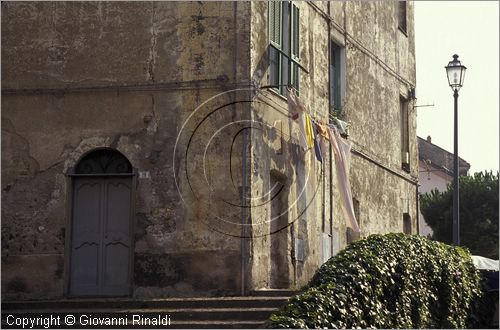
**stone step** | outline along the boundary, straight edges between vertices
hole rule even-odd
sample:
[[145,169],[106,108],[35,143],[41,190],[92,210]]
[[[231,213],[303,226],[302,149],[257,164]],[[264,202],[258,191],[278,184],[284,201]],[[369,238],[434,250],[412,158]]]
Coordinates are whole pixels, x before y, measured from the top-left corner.
[[244,321],[198,321],[200,322],[192,321],[194,322],[187,321],[185,322],[181,321],[170,324],[172,328],[187,329],[225,329],[229,328],[234,329],[246,329],[263,328],[263,321],[256,321],[246,320]]
[[285,304],[288,298],[287,296],[271,296],[267,297],[263,296],[239,296],[237,297],[204,297],[182,298],[148,299],[149,300],[127,299],[71,299],[49,300],[17,301],[6,301],[1,303],[2,310],[52,310],[81,309],[90,308],[97,309],[101,308],[106,309],[110,308],[137,309],[160,308],[245,308],[250,308],[263,307],[276,308]]
[[250,296],[259,297],[290,297],[296,295],[300,293],[301,292],[297,290],[283,289],[261,289],[259,290],[254,290],[250,291]]
[[[179,329],[246,329],[263,328],[264,322],[262,321],[249,320],[239,321],[215,321],[211,320],[195,321],[180,321],[172,322],[168,325],[158,325],[152,324],[148,325],[143,323],[136,322],[132,319],[128,319],[124,322],[118,323],[109,326],[105,325],[83,323],[77,322],[72,325],[66,324],[62,318],[59,323],[55,324],[54,321],[49,327],[41,326],[35,326],[34,328],[66,329],[71,328],[97,328],[101,329],[105,328],[126,329],[170,328]],[[1,328],[19,328],[21,327],[7,324],[6,320],[2,318]]]
[[[15,318],[50,318],[60,320],[59,324],[51,324],[50,328],[156,328],[160,327],[187,328],[255,328],[262,327],[271,314],[286,303],[290,295],[297,292],[288,290],[264,290],[252,292],[254,296],[169,298],[161,299],[101,298],[45,300],[31,301],[8,301],[2,302],[2,328],[20,327],[7,323],[10,314],[10,322]],[[74,317],[75,322],[72,326],[63,322],[68,315]],[[100,320],[111,320],[115,319],[115,325],[110,326],[98,322]],[[155,324],[153,320],[160,320],[164,321],[169,320],[170,326]],[[146,322],[137,322],[137,320],[145,320]],[[98,320],[95,324],[89,321]],[[119,324],[117,320],[121,320]]]

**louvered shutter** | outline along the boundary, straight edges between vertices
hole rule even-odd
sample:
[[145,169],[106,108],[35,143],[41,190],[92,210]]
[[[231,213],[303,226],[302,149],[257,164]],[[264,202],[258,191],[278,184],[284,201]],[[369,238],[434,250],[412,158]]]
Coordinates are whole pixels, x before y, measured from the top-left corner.
[[299,90],[300,76],[300,71],[298,66],[296,62],[300,61],[299,60],[300,46],[299,42],[300,40],[299,34],[300,36],[300,21],[299,8],[293,3],[291,3],[290,11],[291,15],[290,20],[290,29],[291,27],[290,36],[290,56],[292,60],[291,62],[290,83],[294,86],[298,93]]
[[281,50],[281,14],[282,10],[280,1],[270,1],[269,4],[269,38],[272,44],[276,46]]
[[292,27],[291,38],[291,52],[292,58],[297,59],[299,58],[299,25],[300,27],[299,20],[299,9],[296,5],[292,3],[292,11],[291,23]]

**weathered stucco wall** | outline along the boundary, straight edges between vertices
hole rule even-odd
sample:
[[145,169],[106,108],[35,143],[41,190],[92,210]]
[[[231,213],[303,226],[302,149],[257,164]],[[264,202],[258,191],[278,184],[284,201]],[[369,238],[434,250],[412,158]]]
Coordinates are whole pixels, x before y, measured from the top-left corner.
[[130,85],[147,82],[174,82],[215,78],[220,75],[228,75],[234,71],[234,44],[238,30],[245,26],[245,17],[240,17],[239,25],[235,26],[235,15],[241,14],[245,4],[180,2],[176,4],[157,2],[97,2],[7,2],[2,6],[4,55],[9,61],[3,61],[2,67],[4,88],[49,88],[75,86],[97,87],[115,84]]
[[409,123],[410,173],[402,171],[401,164],[400,109],[400,96],[407,97],[410,89],[416,87],[413,9],[413,2],[407,2],[407,30],[404,34],[398,27],[397,2],[384,2],[347,2],[344,7],[346,32],[353,40],[348,39],[346,54],[346,94],[344,114],[346,120],[351,124],[350,137],[353,148],[368,156],[374,161],[368,161],[355,153],[352,158],[351,176],[353,195],[359,202],[362,234],[398,231],[403,231],[403,213],[409,213],[412,219],[412,232],[417,233],[416,184],[418,177],[418,155],[416,135],[416,113],[413,100],[409,99]]
[[[71,219],[71,178],[65,175],[87,151],[100,147],[115,148],[126,156],[138,172],[135,208],[135,240],[133,296],[156,296],[232,292],[239,290],[240,246],[240,239],[210,230],[207,225],[210,214],[205,213],[206,202],[190,200],[183,204],[174,179],[174,164],[180,167],[191,131],[181,129],[184,122],[203,101],[248,80],[248,17],[248,4],[240,3],[83,2],[4,3],[2,7],[2,204],[2,290],[4,299],[61,297],[65,291],[69,253],[65,246],[69,233],[67,229]],[[227,112],[214,119],[215,125],[235,119],[233,112]],[[208,157],[226,159],[227,149],[209,150]],[[194,138],[207,141],[214,130],[200,129]],[[181,175],[177,176],[180,191],[189,191],[186,181]],[[219,164],[207,161],[207,171],[217,172]],[[190,155],[196,155],[205,147],[206,143],[190,150]],[[218,103],[229,103],[229,97],[220,97]],[[220,138],[231,136],[231,132],[222,132]],[[220,203],[215,203],[213,208],[226,208]],[[174,158],[175,142],[179,136],[177,151]],[[197,112],[198,116],[208,112],[208,108]],[[221,185],[221,175],[215,179]]]
[[[356,206],[362,236],[374,233],[403,232],[403,214],[408,213],[412,218],[412,232],[416,233],[416,179],[417,173],[416,114],[410,101],[409,125],[411,168],[410,173],[401,170],[400,128],[400,95],[407,96],[410,89],[415,86],[415,68],[413,18],[413,5],[408,2],[407,33],[403,33],[398,29],[397,2],[298,2],[300,10],[300,59],[307,72],[301,72],[300,99],[313,117],[327,121],[329,112],[328,69],[329,27],[332,41],[345,48],[345,91],[341,116],[350,124],[349,138],[352,148],[350,174],[353,196],[358,202]],[[322,263],[326,239],[334,253],[347,244],[346,223],[340,204],[340,198],[336,176],[327,159],[323,176],[313,153],[300,151],[294,138],[298,135],[296,122],[289,119],[285,99],[268,90],[257,92],[256,100],[261,101],[254,107],[255,119],[264,122],[270,132],[263,138],[256,132],[252,141],[252,191],[265,206],[251,208],[253,224],[266,219],[272,223],[254,228],[254,237],[249,261],[252,266],[250,285],[256,287],[273,287],[273,273],[280,270],[287,279],[290,286],[305,284],[315,268]],[[268,34],[267,3],[253,3],[251,24],[252,74],[253,82],[258,86],[269,85],[266,59],[269,41],[261,37]],[[278,197],[273,198],[276,171],[285,184],[279,195],[287,201],[289,208],[284,220],[273,218],[273,208],[280,208]],[[285,233],[265,235],[280,226],[272,222],[290,224]],[[296,259],[300,254],[305,259],[300,262]],[[287,264],[280,269],[274,263]],[[305,177],[315,178],[304,184]],[[279,133],[273,137],[272,130]],[[301,212],[307,203],[305,212]]]
[[[299,134],[298,124],[290,119],[286,99],[275,92],[267,89],[260,89],[256,94],[253,105],[253,120],[262,124],[266,129],[263,133],[254,129],[252,136],[252,151],[251,178],[252,196],[260,202],[251,211],[251,220],[254,225],[250,259],[251,270],[249,284],[253,288],[278,288],[299,287],[306,283],[320,264],[321,252],[321,229],[324,211],[322,205],[323,197],[322,182],[328,178],[321,170],[321,163],[317,161],[313,150],[304,151],[298,144]],[[305,2],[299,2],[300,18],[300,62],[309,73],[301,72],[300,83],[300,99],[317,119],[328,120],[328,75],[324,75],[324,68],[328,66],[328,39],[324,36],[328,28],[325,20]],[[251,54],[253,81],[257,86],[269,86],[268,53],[268,4],[263,2],[252,3],[251,38]],[[325,169],[329,168],[327,159]]]

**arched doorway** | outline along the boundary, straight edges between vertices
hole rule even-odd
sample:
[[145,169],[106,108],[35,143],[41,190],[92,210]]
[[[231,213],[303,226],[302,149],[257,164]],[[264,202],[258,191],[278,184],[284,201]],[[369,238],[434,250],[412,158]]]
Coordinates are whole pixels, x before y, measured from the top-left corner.
[[122,296],[130,294],[131,277],[132,237],[131,225],[133,197],[133,171],[130,163],[124,155],[112,149],[97,149],[87,154],[80,160],[71,174],[72,178],[72,202],[71,247],[69,281],[69,296]]

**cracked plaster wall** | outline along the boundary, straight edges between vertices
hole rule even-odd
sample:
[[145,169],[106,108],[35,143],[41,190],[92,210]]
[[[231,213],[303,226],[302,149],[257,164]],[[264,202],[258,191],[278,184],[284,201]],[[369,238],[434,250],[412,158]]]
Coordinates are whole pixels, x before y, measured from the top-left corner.
[[[234,292],[239,289],[238,279],[234,274],[239,268],[239,240],[207,229],[203,207],[193,199],[187,208],[180,199],[174,180],[173,163],[174,145],[183,122],[200,103],[225,90],[236,81],[243,82],[248,78],[248,66],[243,49],[248,49],[245,31],[248,18],[247,5],[222,2],[2,2],[2,87],[8,91],[2,97],[2,299],[26,299],[62,297],[65,293],[65,283],[68,270],[66,243],[69,235],[71,180],[66,174],[86,152],[98,147],[111,147],[124,154],[140,174],[136,181],[133,296],[144,297]],[[215,149],[213,158],[226,155],[226,150]],[[188,137],[181,135],[178,148],[184,148]],[[209,171],[217,171],[218,162],[209,163]],[[187,189],[186,181],[180,180],[180,190]],[[147,88],[168,84],[174,88]],[[222,115],[231,118],[232,113]]]
[[[407,96],[410,88],[415,86],[415,59],[413,3],[408,1],[407,30],[405,34],[397,28],[397,1],[354,2],[297,2],[300,12],[300,62],[308,72],[301,72],[300,85],[300,99],[310,114],[328,122],[328,42],[328,29],[330,25],[331,40],[345,48],[346,82],[342,116],[351,126],[349,140],[353,148],[369,156],[372,162],[351,153],[350,179],[354,198],[359,201],[359,221],[362,237],[371,233],[403,232],[403,212],[412,216],[412,232],[416,234],[416,185],[407,181],[416,181],[418,154],[416,140],[416,116],[412,100],[409,105],[410,173],[401,170],[399,95]],[[334,253],[347,244],[346,223],[341,207],[336,175],[330,169],[331,163],[326,159],[324,179],[319,175],[320,169],[312,151],[301,152],[293,138],[297,133],[297,125],[287,118],[286,100],[271,92],[261,92],[256,99],[268,104],[256,104],[256,118],[271,127],[281,120],[283,127],[281,140],[273,136],[271,128],[266,134],[255,133],[252,140],[252,193],[263,201],[267,201],[266,207],[253,207],[251,219],[252,223],[262,223],[262,219],[271,219],[273,204],[265,194],[271,189],[272,176],[270,172],[274,169],[287,178],[290,189],[285,192],[287,199],[294,202],[286,216],[291,224],[285,244],[281,246],[288,259],[290,285],[298,287],[306,283],[323,260],[324,234],[330,234],[328,226],[332,224],[332,243]],[[259,85],[269,85],[266,59],[269,39],[259,37],[267,34],[267,3],[252,3],[251,45],[252,80]],[[269,287],[272,282],[272,238],[265,234],[273,230],[270,224],[255,228],[249,262],[251,266],[250,282],[256,287]],[[305,212],[301,211],[319,186],[318,193]],[[304,261],[294,260],[299,255],[304,255]],[[323,179],[327,185],[325,191],[321,186]],[[327,16],[334,20],[328,25]],[[317,180],[304,181],[315,176]],[[331,174],[333,186],[329,185]],[[267,267],[257,267],[263,263]]]
[[[417,213],[416,186],[406,180],[417,182],[418,176],[418,149],[416,133],[416,115],[415,100],[409,100],[409,129],[410,173],[401,170],[400,113],[400,96],[407,97],[410,88],[416,85],[413,2],[407,2],[407,30],[404,34],[398,27],[397,2],[375,2],[348,2],[344,3],[345,16],[339,23],[346,28],[347,32],[368,50],[369,54],[351,43],[346,50],[347,75],[345,107],[345,118],[351,125],[350,138],[353,148],[366,154],[371,158],[407,179],[405,180],[356,155],[351,156],[352,165],[350,173],[353,195],[360,203],[360,225],[363,236],[373,233],[398,232],[403,231],[403,213],[409,213],[412,220],[412,233],[417,233]],[[341,7],[338,3],[335,7],[341,12]]]

